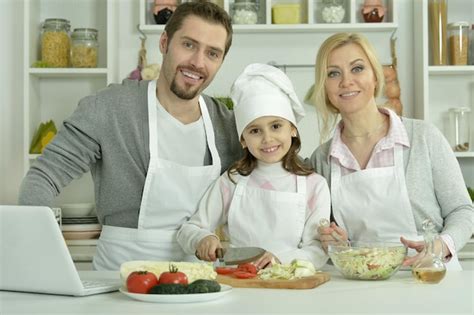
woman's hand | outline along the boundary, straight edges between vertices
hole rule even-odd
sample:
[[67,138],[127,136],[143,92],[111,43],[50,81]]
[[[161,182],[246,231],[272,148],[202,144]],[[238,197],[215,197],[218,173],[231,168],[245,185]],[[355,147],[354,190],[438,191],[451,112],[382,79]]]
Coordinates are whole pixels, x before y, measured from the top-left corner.
[[319,226],[318,228],[318,232],[320,236],[320,241],[326,253],[328,249],[328,245],[332,245],[336,244],[347,243],[348,239],[348,235],[346,231],[342,228],[336,225],[335,222],[331,222],[329,227]]
[[281,263],[279,259],[270,252],[266,251],[264,255],[252,263],[257,267],[257,270],[262,269],[267,267],[271,267],[274,264],[279,264]]
[[422,241],[414,241],[408,240],[402,237],[401,236],[400,241],[407,247],[415,250],[419,253],[414,256],[406,256],[403,262],[403,266],[410,266],[414,263],[421,258],[421,252],[423,251],[424,247],[424,242]]
[[213,235],[209,235],[200,240],[197,247],[196,252],[195,254],[198,259],[208,261],[215,261],[217,257],[216,256],[216,251],[218,248],[222,248],[220,241],[217,237]]
[[[407,256],[404,261],[402,266],[410,266],[414,264],[418,260],[422,257],[422,253],[421,253],[424,249],[425,245],[424,241],[414,241],[408,240],[402,237],[401,236],[400,240],[403,244],[409,248],[416,250],[418,254],[414,256]],[[434,243],[434,250],[433,248],[435,254],[440,256],[443,260],[451,254],[448,248],[442,240],[443,239],[437,239]]]

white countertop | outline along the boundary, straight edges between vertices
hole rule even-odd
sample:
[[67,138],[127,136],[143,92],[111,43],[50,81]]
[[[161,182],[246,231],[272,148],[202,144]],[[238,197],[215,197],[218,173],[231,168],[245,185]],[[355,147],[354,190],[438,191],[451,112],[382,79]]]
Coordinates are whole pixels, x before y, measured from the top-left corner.
[[[258,289],[241,289],[235,288],[228,294],[217,300],[201,303],[179,304],[163,304],[142,302],[133,300],[119,292],[83,297],[74,297],[8,292],[0,291],[0,313],[4,315],[9,314],[164,314],[189,314],[194,313],[217,314],[284,314],[315,313],[324,314],[331,313],[348,314],[352,313],[377,314],[385,313],[400,314],[428,313],[433,314],[474,314],[474,271],[448,272],[442,282],[436,285],[420,284],[413,279],[409,271],[400,271],[391,279],[383,281],[362,281],[346,280],[333,271],[330,271],[332,277],[330,281],[314,289],[308,290]],[[119,277],[117,272],[98,272],[105,278]],[[84,271],[80,274],[85,278],[91,277],[94,271]]]

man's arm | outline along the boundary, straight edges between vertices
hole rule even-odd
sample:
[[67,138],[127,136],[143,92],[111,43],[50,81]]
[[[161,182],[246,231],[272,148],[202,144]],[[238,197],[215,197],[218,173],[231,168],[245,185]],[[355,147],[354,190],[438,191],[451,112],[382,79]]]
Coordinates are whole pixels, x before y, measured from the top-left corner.
[[95,110],[96,96],[90,96],[81,100],[77,109],[70,118],[66,119],[63,124],[58,133],[52,141],[45,149],[40,157],[34,162],[23,181],[20,187],[19,204],[52,206],[55,198],[61,191],[62,188],[66,186],[74,179],[78,179],[85,173],[90,170],[90,165],[100,158],[100,146],[97,137],[95,133],[99,118],[98,111]]

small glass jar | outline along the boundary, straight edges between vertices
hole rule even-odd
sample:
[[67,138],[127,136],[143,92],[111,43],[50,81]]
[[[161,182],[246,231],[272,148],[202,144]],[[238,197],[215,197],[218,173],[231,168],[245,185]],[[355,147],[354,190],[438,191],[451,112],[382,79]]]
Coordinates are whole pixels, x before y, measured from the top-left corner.
[[447,0],[429,0],[428,4],[429,16],[429,29],[431,48],[432,61],[432,65],[448,65],[448,60],[447,56],[448,52],[447,41]]
[[322,19],[325,23],[340,23],[343,21],[345,14],[345,9],[343,5],[343,0],[323,0],[322,5],[321,11]]
[[469,36],[470,50],[470,65],[474,65],[474,24],[472,24]]
[[461,107],[457,108],[450,108],[450,117],[452,128],[453,140],[452,144],[453,146],[453,150],[457,152],[464,152],[469,151],[470,145],[470,108],[466,107]]
[[232,20],[233,24],[258,24],[258,11],[257,6],[255,2],[247,1],[235,1],[233,8]]
[[41,60],[46,63],[48,67],[69,67],[70,47],[70,22],[65,19],[52,18],[50,19],[46,19],[42,26],[41,43]]
[[98,30],[91,28],[75,28],[71,36],[72,40],[71,55],[71,61],[72,67],[79,68],[93,68],[97,67],[98,55]]
[[457,22],[448,24],[449,51],[450,53],[450,65],[468,65],[469,35],[469,22]]

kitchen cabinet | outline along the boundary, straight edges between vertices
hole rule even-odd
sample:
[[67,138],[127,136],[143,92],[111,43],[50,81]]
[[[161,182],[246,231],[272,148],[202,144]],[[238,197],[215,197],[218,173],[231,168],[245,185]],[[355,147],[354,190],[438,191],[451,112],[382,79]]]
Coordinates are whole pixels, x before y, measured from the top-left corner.
[[[396,0],[381,0],[387,9],[384,19],[381,23],[365,23],[361,14],[361,10],[364,0],[343,0],[345,12],[345,16],[342,23],[323,23],[321,16],[322,0],[256,0],[258,9],[259,19],[257,24],[249,25],[237,24],[233,25],[234,33],[275,33],[310,32],[326,31],[328,32],[349,30],[354,31],[370,32],[375,31],[392,31],[396,29],[398,25],[398,20],[396,6]],[[300,10],[301,24],[272,24],[272,6],[276,4],[299,4]],[[142,31],[150,33],[160,33],[164,30],[164,25],[156,25],[153,16],[152,11],[154,0],[140,0],[140,10],[139,27]],[[234,0],[222,0],[222,6],[232,17]]]
[[[414,47],[415,67],[414,71],[415,97],[415,117],[431,122],[439,128],[450,142],[453,143],[453,127],[449,117],[449,109],[453,107],[467,107],[474,111],[474,65],[458,66],[446,65],[434,67],[430,41],[429,14],[428,8],[429,0],[413,1],[414,15],[414,28],[420,31],[414,32]],[[469,151],[465,152],[454,152],[460,164],[467,186],[474,187],[474,112],[470,112],[470,119],[471,133]],[[447,5],[447,24],[459,21],[467,21],[471,24],[474,20],[474,3],[470,0],[448,0]],[[474,258],[474,235],[467,245],[460,251],[459,256],[463,267],[472,269]]]
[[[24,172],[26,173],[30,166],[39,155],[28,153],[32,139],[40,123],[53,119],[57,128],[61,126],[63,120],[73,112],[81,98],[102,88],[113,81],[114,73],[114,56],[110,47],[114,47],[118,34],[114,34],[113,30],[110,26],[115,17],[112,13],[115,1],[89,0],[76,1],[72,0],[25,0],[24,5],[23,19],[26,23],[24,29],[24,52],[23,56],[24,74],[23,108],[24,130]],[[41,30],[43,21],[48,18],[60,18],[69,20],[71,25],[71,31],[75,28],[94,28],[98,30],[99,37],[98,64],[98,68],[36,68],[32,66],[36,61],[41,60]],[[57,204],[69,202],[84,202],[93,200],[93,187],[90,172],[80,179],[76,180],[62,192],[57,200]]]

